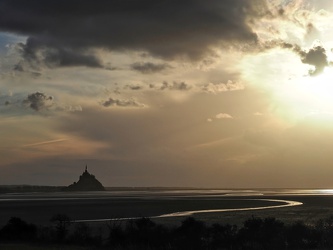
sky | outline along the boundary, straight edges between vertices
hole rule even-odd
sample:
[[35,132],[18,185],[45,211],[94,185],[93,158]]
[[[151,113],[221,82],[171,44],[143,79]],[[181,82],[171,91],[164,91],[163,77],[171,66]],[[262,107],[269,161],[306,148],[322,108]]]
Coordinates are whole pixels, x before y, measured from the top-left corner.
[[331,0],[209,0],[139,0],[69,0],[48,1],[40,0],[0,0],[0,184],[68,185],[76,181],[86,166],[106,187],[150,187],[261,188],[333,188],[333,32],[333,5]]

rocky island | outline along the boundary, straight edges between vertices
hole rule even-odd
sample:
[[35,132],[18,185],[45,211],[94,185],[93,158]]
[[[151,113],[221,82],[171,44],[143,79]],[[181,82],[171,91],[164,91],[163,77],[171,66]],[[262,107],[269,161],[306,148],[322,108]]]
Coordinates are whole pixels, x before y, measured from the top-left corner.
[[105,191],[105,189],[103,185],[95,178],[95,176],[89,173],[86,166],[85,170],[81,176],[79,177],[79,181],[74,183],[63,189],[65,191]]

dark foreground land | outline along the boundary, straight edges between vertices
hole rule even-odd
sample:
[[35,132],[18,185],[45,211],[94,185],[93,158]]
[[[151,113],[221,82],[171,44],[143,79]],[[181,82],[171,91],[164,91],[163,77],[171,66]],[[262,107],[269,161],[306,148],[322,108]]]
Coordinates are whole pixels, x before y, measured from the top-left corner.
[[[12,217],[18,217],[30,222],[45,225],[49,224],[52,215],[59,213],[68,215],[73,220],[94,220],[123,218],[150,217],[182,211],[188,211],[227,208],[248,208],[262,206],[269,206],[283,203],[267,201],[263,199],[259,200],[255,199],[251,200],[247,198],[217,198],[213,197],[209,198],[203,197],[117,197],[95,197],[82,198],[78,197],[72,198],[58,198],[39,198],[6,200],[0,201],[0,209],[1,213],[0,220],[0,225],[5,223]],[[238,217],[237,213],[225,213],[201,214],[193,216],[206,220],[219,220],[225,216],[229,217],[232,221],[233,214]],[[168,218],[155,218],[155,220],[166,223],[178,223],[182,218],[174,217]],[[243,212],[245,216],[252,213]]]
[[258,250],[270,249],[274,250],[293,249],[333,249],[333,217],[318,220],[312,225],[299,221],[287,224],[273,217],[261,218],[253,216],[243,222],[242,226],[220,223],[208,224],[192,217],[188,217],[182,220],[179,226],[168,226],[157,223],[148,218],[143,218],[125,221],[110,221],[98,230],[85,223],[72,223],[67,215],[57,214],[51,218],[53,226],[38,226],[24,221],[19,218],[13,217],[0,229],[0,249],[29,249],[33,250],[42,249],[90,249],[145,250],[153,249],[160,250],[168,249],[181,250],[185,249],[199,250],[203,249],[212,250],[226,249],[235,250],[239,249]]
[[[221,222],[233,224],[240,224],[246,219],[252,216],[263,217],[274,217],[287,223],[300,220],[310,224],[320,219],[333,215],[333,195],[310,194],[305,194],[297,195],[293,194],[281,195],[277,194],[259,195],[226,195],[218,193],[174,192],[141,192],[118,191],[112,192],[44,193],[8,194],[0,195],[0,226],[5,224],[12,217],[18,217],[28,222],[42,225],[46,225],[50,224],[50,218],[55,214],[66,214],[73,220],[88,220],[109,219],[143,217],[149,217],[178,212],[198,210],[244,208],[262,207],[285,204],[280,202],[273,202],[269,200],[288,200],[302,202],[302,206],[256,210],[244,211],[237,211],[210,213],[201,213],[190,215],[195,218],[210,223]],[[167,218],[153,218],[154,221],[165,224],[177,224],[184,218],[180,217],[169,217]]]
[[[59,193],[44,193],[4,194],[0,196],[0,249],[149,249],[329,249],[333,249],[333,195],[329,193],[266,193],[260,196],[257,192],[249,193],[240,192],[229,195],[222,192],[170,191],[120,191],[111,192]],[[284,203],[271,201],[272,200],[289,200],[303,202],[301,206],[257,210],[201,213],[193,214],[189,217],[173,217],[157,218],[153,216],[185,211],[219,209],[265,207]],[[118,219],[116,218],[140,218],[134,219],[78,223],[72,222],[79,220]]]

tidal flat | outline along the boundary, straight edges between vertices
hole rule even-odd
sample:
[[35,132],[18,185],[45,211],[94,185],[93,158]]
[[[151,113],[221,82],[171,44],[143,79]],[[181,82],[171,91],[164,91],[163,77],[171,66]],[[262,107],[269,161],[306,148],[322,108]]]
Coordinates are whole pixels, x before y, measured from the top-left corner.
[[[274,217],[287,223],[291,223],[300,220],[310,224],[322,218],[326,218],[333,215],[333,191],[327,190],[241,190],[177,189],[140,190],[136,189],[130,190],[126,189],[102,192],[86,192],[64,193],[60,192],[48,193],[0,194],[0,226],[4,225],[11,217],[18,217],[30,223],[41,225],[46,225],[50,223],[50,218],[56,214],[66,214],[74,221],[90,221],[90,223],[103,223],[110,219],[115,220],[127,220],[132,218],[149,217],[158,223],[169,224],[176,224],[183,220],[185,216],[158,216],[189,211],[195,212],[189,215],[207,223],[219,223],[240,224],[247,219],[253,216],[262,218],[269,217]],[[270,207],[286,204],[281,201],[294,201],[303,203],[302,205],[276,208]],[[220,209],[239,209],[241,210],[219,212],[209,211]]]

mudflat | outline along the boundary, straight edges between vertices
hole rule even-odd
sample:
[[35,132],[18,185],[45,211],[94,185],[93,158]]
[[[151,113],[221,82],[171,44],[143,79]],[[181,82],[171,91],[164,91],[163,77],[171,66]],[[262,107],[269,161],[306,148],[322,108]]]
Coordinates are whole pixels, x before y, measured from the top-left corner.
[[[73,193],[9,194],[0,196],[0,226],[4,225],[11,217],[18,217],[28,222],[36,224],[45,225],[50,223],[49,221],[52,216],[59,213],[68,215],[73,220],[92,220],[159,216],[160,215],[186,211],[194,211],[220,209],[228,209],[266,207],[281,205],[285,203],[271,200],[285,200],[302,202],[303,205],[289,207],[243,211],[214,212],[195,213],[191,216],[209,223],[223,223],[238,224],[252,216],[263,217],[274,217],[288,223],[298,220],[301,220],[307,223],[312,223],[319,219],[333,215],[333,195],[329,194],[297,194],[273,193],[263,194],[243,192],[228,194],[224,192],[205,192],[201,193],[196,191],[186,192],[183,190],[179,192],[99,192]],[[166,218],[153,218],[160,223],[176,223],[184,219],[184,217],[170,217]]]

